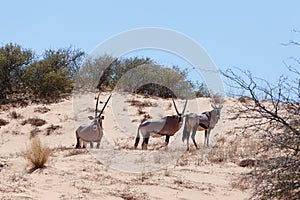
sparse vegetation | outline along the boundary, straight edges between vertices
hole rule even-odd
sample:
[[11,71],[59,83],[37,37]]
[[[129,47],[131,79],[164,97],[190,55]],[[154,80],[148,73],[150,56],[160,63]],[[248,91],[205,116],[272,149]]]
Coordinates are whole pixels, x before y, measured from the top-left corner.
[[76,156],[74,155],[84,154],[88,153],[88,150],[83,148],[84,149],[71,149],[65,156],[65,157]]
[[63,127],[59,125],[55,125],[51,124],[50,126],[46,128],[46,134],[47,136],[52,134],[59,129]]
[[131,106],[134,106],[139,108],[150,107],[157,107],[158,105],[157,103],[153,103],[150,101],[146,101],[148,100],[141,102],[143,101],[135,100],[137,99],[132,99],[125,102],[129,102]]
[[46,122],[46,121],[42,119],[35,117],[33,118],[28,118],[28,119],[23,121],[21,124],[21,125],[30,124],[33,126],[42,126],[47,123]]
[[42,113],[42,114],[46,113],[50,111],[50,109],[44,106],[42,107],[36,107],[34,110],[34,112]]
[[40,129],[36,127],[35,129],[34,127],[34,129],[30,131],[30,134],[29,139],[31,139],[35,137],[36,136],[38,136],[36,135],[42,131]]
[[[237,70],[228,70],[223,74],[237,91],[247,92],[251,98],[239,98],[240,103],[229,111],[236,116],[232,118],[244,119],[245,123],[244,125],[236,128],[240,130],[242,136],[251,139],[255,139],[258,145],[255,151],[256,158],[255,163],[259,158],[260,164],[253,173],[247,174],[252,176],[254,193],[252,199],[286,199],[295,200],[300,198],[300,161],[299,157],[300,147],[300,131],[299,127],[300,121],[299,114],[300,106],[299,99],[300,95],[299,84],[300,72],[296,69],[287,64],[287,68],[294,79],[282,76],[276,85],[271,84],[265,80],[253,77],[249,71]],[[242,165],[252,165],[252,161],[249,160]],[[253,144],[248,146],[252,149]]]
[[72,90],[74,76],[84,56],[84,52],[77,49],[68,48],[64,48],[56,50],[51,49],[44,51],[43,56],[39,57],[32,50],[23,48],[17,44],[10,43],[0,47],[0,105],[8,103],[13,103],[14,105],[27,106],[28,102],[32,102],[36,100],[41,101],[51,102],[70,94]]
[[148,113],[145,111],[143,111],[140,107],[137,112],[140,116],[141,115]]
[[9,122],[3,119],[0,119],[0,127],[3,126],[7,125]]
[[16,111],[13,111],[9,113],[9,117],[12,119],[15,119],[22,118],[21,114],[17,113]]
[[51,155],[52,151],[51,149],[47,147],[42,145],[40,140],[39,137],[35,136],[37,137],[32,138],[30,147],[25,151],[24,156],[24,157],[28,162],[29,168],[30,166],[29,171],[30,173],[36,170],[41,168],[45,168],[48,160],[50,155]]
[[132,189],[128,188],[127,188],[123,190],[118,190],[113,192],[109,192],[110,195],[114,196],[119,197],[125,200],[138,200],[142,199],[144,200],[148,200],[150,199],[146,193],[141,193],[136,191],[132,191]]

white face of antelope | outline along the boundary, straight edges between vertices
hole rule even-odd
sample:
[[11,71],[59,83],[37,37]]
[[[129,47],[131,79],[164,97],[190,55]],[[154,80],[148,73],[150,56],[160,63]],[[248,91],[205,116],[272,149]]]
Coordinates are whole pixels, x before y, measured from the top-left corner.
[[95,118],[91,116],[87,117],[91,120],[92,120],[91,124],[93,132],[94,131],[96,131],[100,128],[102,128],[102,119],[104,119],[104,116],[100,116]]
[[223,106],[224,105],[211,105],[214,110],[215,114],[217,117],[218,120],[220,118],[221,110]]

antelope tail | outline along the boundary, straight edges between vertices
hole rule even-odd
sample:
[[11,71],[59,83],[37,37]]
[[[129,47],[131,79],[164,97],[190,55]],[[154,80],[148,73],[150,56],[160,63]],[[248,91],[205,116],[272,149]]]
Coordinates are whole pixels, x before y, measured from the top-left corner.
[[135,142],[134,147],[137,148],[140,138],[140,136],[139,131],[140,127],[139,125],[136,138]]
[[187,127],[188,125],[187,124],[189,119],[187,115],[186,118],[187,119],[185,119],[183,132],[182,139],[182,140],[184,143],[185,139],[189,139],[187,138],[188,136],[188,132]]
[[76,141],[77,139],[75,148],[80,148],[80,138],[76,130]]

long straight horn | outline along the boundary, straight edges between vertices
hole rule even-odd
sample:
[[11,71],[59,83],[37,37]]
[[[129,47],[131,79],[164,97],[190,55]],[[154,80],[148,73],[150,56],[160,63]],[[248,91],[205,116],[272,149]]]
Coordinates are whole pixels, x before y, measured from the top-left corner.
[[106,102],[99,115],[97,116],[101,116],[104,110],[112,95],[112,93],[108,98]]
[[95,115],[95,119],[97,117],[98,103],[99,101],[100,91],[97,97],[96,104]]
[[214,108],[215,108],[216,104],[215,99],[215,97],[212,93],[211,98],[211,102],[210,100],[211,104],[211,107]]
[[174,107],[176,111],[177,115],[179,115],[179,112],[176,106],[174,99],[172,97],[172,99],[174,106]]
[[185,104],[183,109],[182,114],[183,115],[185,111],[187,105],[188,99],[186,99]]

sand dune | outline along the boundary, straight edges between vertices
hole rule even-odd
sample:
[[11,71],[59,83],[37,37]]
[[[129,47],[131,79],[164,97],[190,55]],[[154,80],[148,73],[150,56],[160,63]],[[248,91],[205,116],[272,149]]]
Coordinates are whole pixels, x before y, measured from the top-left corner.
[[[146,113],[153,118],[176,114],[171,101],[157,98],[146,98],[124,94],[114,94],[105,111],[104,128],[104,137],[99,149],[74,149],[75,141],[75,128],[82,123],[89,123],[87,115],[93,115],[95,103],[93,95],[85,95],[77,96],[72,99],[49,105],[31,105],[24,108],[13,108],[0,112],[0,118],[10,122],[0,128],[0,172],[1,176],[0,189],[0,199],[152,199],[178,199],[182,200],[207,199],[247,199],[251,192],[247,190],[243,191],[231,185],[241,173],[247,172],[251,169],[239,167],[235,162],[211,162],[208,156],[211,148],[203,148],[203,132],[197,133],[197,140],[201,147],[197,151],[192,144],[189,152],[185,152],[186,144],[181,141],[182,129],[172,137],[168,148],[162,147],[165,138],[150,138],[148,151],[142,151],[139,145],[137,150],[132,149],[138,125]],[[30,137],[38,135],[43,144],[54,149],[46,168],[37,170],[32,173],[27,173],[28,165],[22,154],[30,145]],[[234,132],[228,122],[226,110],[236,103],[227,98],[222,114],[222,118],[211,135],[212,147],[220,137],[234,137]],[[193,112],[200,113],[211,109],[209,98],[199,98],[189,102],[186,112]],[[38,118],[47,121],[43,126],[35,126],[28,124],[23,125],[25,120],[30,118]],[[143,107],[132,105],[132,100],[149,104]],[[178,110],[182,109],[184,100],[177,100]],[[19,115],[15,120],[11,116],[13,110]],[[105,101],[109,94],[101,95],[101,101]],[[232,136],[224,134],[230,132]],[[100,110],[103,104],[99,104]],[[229,123],[241,123],[238,121]]]

